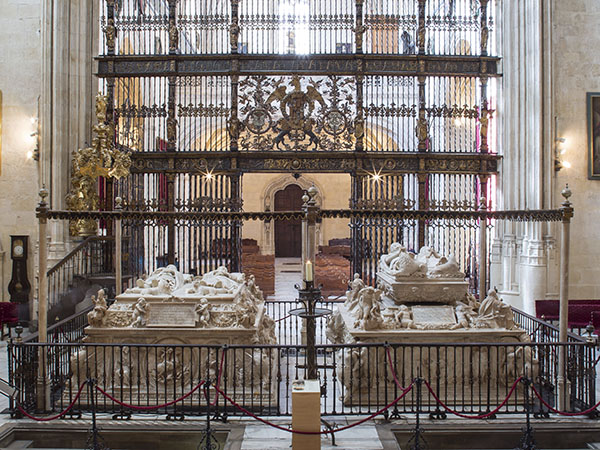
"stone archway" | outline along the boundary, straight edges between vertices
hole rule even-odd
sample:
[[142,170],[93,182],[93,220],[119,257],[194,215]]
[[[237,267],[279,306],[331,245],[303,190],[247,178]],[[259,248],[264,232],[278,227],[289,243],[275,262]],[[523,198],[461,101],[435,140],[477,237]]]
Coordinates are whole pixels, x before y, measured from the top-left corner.
[[[324,202],[323,187],[313,179],[311,177],[303,175],[298,178],[296,178],[290,174],[285,174],[270,183],[265,187],[262,197],[263,211],[273,211],[275,203],[275,194],[279,191],[283,190],[290,185],[297,185],[304,191],[313,186],[317,187],[319,192],[316,198],[317,203],[320,207]],[[263,224],[263,244],[262,254],[275,254],[275,224],[271,221],[265,221]],[[322,245],[321,228],[320,224],[317,224],[317,241],[318,245]]]

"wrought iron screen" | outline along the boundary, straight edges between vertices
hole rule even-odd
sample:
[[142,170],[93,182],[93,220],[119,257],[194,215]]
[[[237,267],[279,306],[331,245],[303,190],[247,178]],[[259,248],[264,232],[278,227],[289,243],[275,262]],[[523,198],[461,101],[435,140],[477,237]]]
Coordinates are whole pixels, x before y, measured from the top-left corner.
[[[116,128],[115,144],[132,152],[133,175],[104,190],[107,210],[116,194],[124,198],[129,208],[168,211],[236,211],[242,208],[241,176],[246,172],[345,173],[352,174],[351,208],[430,209],[475,209],[483,198],[493,207],[490,178],[496,175],[499,158],[495,143],[496,81],[499,57],[494,56],[496,0],[102,0],[99,66],[100,85],[110,99],[109,116]],[[151,226],[130,223],[128,229],[146,271],[163,262],[177,263],[182,270],[206,270],[219,264],[240,268],[241,225],[232,221],[191,223],[173,220]],[[373,282],[378,258],[395,239],[414,249],[426,244],[456,255],[464,270],[475,266],[473,244],[477,237],[476,226],[465,223],[458,227],[441,222],[352,219],[350,223],[352,240],[352,269]]]

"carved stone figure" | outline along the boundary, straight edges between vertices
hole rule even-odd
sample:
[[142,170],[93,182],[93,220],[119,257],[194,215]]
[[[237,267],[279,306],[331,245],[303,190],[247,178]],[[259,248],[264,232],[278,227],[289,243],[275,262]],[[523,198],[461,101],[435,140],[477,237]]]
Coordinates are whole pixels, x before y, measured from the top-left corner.
[[205,286],[211,286],[217,288],[221,288],[225,289],[229,292],[235,292],[245,280],[245,275],[241,273],[229,273],[226,267],[221,266],[214,270],[215,271],[208,272],[202,276],[201,283]]
[[336,310],[328,321],[326,331],[326,335],[329,340],[330,341],[335,344],[339,344],[352,342],[352,338],[345,324],[344,319],[342,313],[338,310]]
[[206,298],[202,298],[195,308],[196,315],[196,325],[200,327],[208,327],[211,319],[211,315],[210,311],[211,307]]
[[101,327],[105,325],[106,320],[106,316],[108,308],[106,303],[104,290],[100,289],[98,292],[97,300],[93,295],[91,298],[94,305],[94,309],[87,314],[89,326],[96,327]]
[[395,315],[395,321],[399,324],[401,328],[413,329],[417,329],[418,327],[412,319],[411,314],[409,308],[405,305],[400,305]]
[[396,242],[391,244],[388,254],[385,254],[380,257],[379,266],[379,271],[390,274],[395,277],[398,276],[404,277],[415,276],[423,276],[420,272],[421,267],[415,259],[415,255],[407,251],[405,247],[401,244]]
[[356,319],[354,327],[366,330],[372,330],[382,328],[383,324],[383,318],[381,314],[381,307],[380,307],[382,291],[369,286],[362,289],[361,290],[358,295],[358,306],[355,315]]
[[350,290],[346,292],[346,298],[345,305],[350,312],[357,306],[358,302],[358,292],[365,287],[365,283],[363,281],[360,277],[358,273],[356,273],[350,285]]
[[136,328],[145,327],[146,324],[147,306],[146,300],[144,298],[140,298],[133,308],[132,318],[133,320],[130,326]]
[[70,358],[70,365],[72,373],[71,382],[74,387],[79,387],[83,381],[87,379],[87,375],[88,370],[87,363],[88,353],[85,347],[80,350],[73,353]]
[[147,279],[138,279],[136,282],[136,287],[128,289],[125,293],[129,294],[152,295],[167,295],[172,293],[183,287],[186,283],[190,281],[190,276],[179,272],[174,265],[169,265],[156,269]]
[[467,306],[463,304],[460,304],[456,306],[455,312],[457,323],[449,329],[469,328],[471,325],[471,321]]
[[453,254],[449,256],[451,257],[448,258],[441,256],[435,265],[428,267],[427,276],[429,278],[464,278],[465,274],[459,270],[459,266]]
[[516,326],[511,308],[499,298],[495,289],[491,289],[488,293],[488,296],[482,301],[478,313],[479,315],[475,321],[477,328],[504,328],[508,330],[516,329]]
[[254,275],[250,275],[248,280],[247,283],[248,289],[253,296],[257,299],[261,301],[265,300],[264,299],[262,291],[260,289],[256,284],[255,277]]

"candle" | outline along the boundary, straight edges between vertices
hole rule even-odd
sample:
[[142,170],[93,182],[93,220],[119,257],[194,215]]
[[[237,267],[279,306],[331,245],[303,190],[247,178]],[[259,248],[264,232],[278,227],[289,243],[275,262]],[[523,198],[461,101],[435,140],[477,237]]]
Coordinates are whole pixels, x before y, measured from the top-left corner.
[[305,264],[305,281],[309,282],[313,281],[313,265],[311,261],[309,260],[307,260]]

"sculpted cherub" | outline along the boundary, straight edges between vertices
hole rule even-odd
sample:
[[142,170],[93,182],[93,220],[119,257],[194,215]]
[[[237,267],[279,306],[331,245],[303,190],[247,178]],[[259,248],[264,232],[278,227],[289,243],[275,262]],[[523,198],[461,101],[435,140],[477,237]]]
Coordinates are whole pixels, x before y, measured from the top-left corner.
[[395,319],[400,325],[403,328],[415,329],[418,328],[414,321],[412,319],[410,311],[407,305],[403,304],[399,306],[398,310],[395,315]]
[[196,320],[197,326],[202,327],[208,327],[211,317],[210,311],[211,307],[206,298],[202,298],[195,308],[196,316]]
[[140,298],[137,303],[133,307],[133,312],[132,316],[133,320],[130,327],[143,327],[146,325],[147,305],[145,298]]

